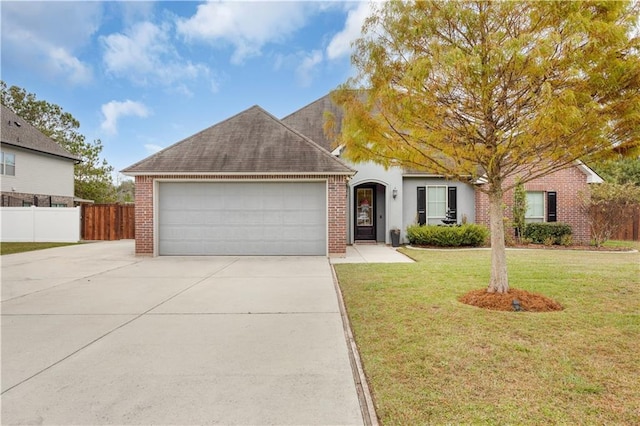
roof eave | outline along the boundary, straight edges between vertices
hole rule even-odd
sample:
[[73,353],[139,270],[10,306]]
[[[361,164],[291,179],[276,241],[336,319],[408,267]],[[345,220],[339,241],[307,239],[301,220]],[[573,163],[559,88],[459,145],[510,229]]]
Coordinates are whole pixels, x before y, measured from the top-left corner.
[[155,171],[143,172],[129,171],[125,169],[119,172],[125,175],[133,177],[138,176],[222,176],[240,177],[247,176],[297,176],[301,175],[310,176],[352,176],[356,174],[355,170],[340,172],[310,172],[306,171],[294,172],[192,172],[184,171],[180,172],[170,171],[172,172]]
[[83,161],[79,157],[72,155],[67,156],[67,155],[58,154],[46,151],[34,149],[35,148],[26,147],[22,145],[6,141],[0,141],[0,143],[24,150],[28,151],[52,156],[65,159],[72,160],[77,164]]

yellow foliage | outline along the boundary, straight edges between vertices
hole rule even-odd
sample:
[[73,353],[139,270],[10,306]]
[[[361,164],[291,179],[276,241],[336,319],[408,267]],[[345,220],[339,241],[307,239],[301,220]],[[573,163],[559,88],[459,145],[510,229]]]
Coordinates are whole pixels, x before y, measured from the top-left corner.
[[338,142],[346,146],[346,155],[354,161],[375,161],[388,167],[391,163],[465,180],[485,174],[489,182],[501,184],[517,170],[526,181],[571,165],[576,160],[607,156],[613,152],[637,153],[640,149],[640,38],[630,36],[634,24],[638,19],[639,2],[443,2],[384,2],[367,20],[361,38],[356,41],[353,62],[360,74],[335,92],[334,100],[343,107],[345,113]]

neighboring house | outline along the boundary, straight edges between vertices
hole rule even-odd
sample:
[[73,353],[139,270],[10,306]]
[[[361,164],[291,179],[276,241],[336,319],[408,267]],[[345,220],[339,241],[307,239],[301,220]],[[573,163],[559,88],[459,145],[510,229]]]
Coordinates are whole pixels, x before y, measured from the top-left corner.
[[76,157],[21,118],[7,107],[2,104],[1,115],[0,140],[1,144],[0,165],[2,202],[2,206],[19,207],[23,206],[74,207],[74,165],[80,160]]
[[[351,164],[340,159],[341,148],[334,149],[323,128],[327,114],[335,114],[336,123],[340,124],[340,111],[327,95],[280,120],[256,106],[187,138],[123,170],[124,174],[135,177],[136,217],[136,253],[142,255],[315,255],[344,256],[347,244],[363,241],[390,243],[390,230],[399,229],[404,243],[406,227],[416,223],[441,224],[443,220],[488,224],[488,200],[476,184],[452,181],[433,174],[404,170],[399,167],[384,168],[372,162]],[[526,184],[529,207],[526,220],[566,222],[572,226],[575,241],[585,242],[589,239],[587,222],[578,205],[578,193],[602,179],[583,164],[577,163],[575,167],[554,173]],[[512,193],[505,195],[505,216],[511,216]]]

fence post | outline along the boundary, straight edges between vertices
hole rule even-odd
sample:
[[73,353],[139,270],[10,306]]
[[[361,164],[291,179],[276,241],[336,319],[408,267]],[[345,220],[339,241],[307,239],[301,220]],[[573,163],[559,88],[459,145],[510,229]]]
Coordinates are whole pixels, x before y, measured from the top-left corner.
[[37,206],[34,205],[30,206],[30,211],[32,223],[31,228],[31,240],[32,242],[36,242],[36,231],[35,233],[36,227],[36,207]]

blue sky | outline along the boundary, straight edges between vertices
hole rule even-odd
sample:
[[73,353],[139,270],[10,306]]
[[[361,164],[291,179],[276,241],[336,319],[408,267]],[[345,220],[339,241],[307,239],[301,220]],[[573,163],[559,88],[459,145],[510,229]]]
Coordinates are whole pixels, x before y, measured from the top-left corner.
[[20,86],[43,100],[58,104],[81,122],[80,132],[89,140],[102,139],[104,158],[118,170],[184,138],[257,104],[280,118],[310,103],[345,81],[353,72],[350,62],[350,43],[359,36],[362,22],[372,9],[368,2],[307,1],[157,2],[113,2],[1,1],[1,77],[7,84]]

